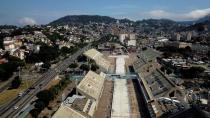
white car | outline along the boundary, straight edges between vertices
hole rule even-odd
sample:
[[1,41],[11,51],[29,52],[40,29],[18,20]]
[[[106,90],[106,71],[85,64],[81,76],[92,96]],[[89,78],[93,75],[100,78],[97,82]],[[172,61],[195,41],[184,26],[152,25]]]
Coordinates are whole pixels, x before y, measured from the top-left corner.
[[20,92],[18,95],[20,98],[23,94],[23,92]]
[[13,110],[16,110],[20,107],[17,106],[12,107],[15,109]]

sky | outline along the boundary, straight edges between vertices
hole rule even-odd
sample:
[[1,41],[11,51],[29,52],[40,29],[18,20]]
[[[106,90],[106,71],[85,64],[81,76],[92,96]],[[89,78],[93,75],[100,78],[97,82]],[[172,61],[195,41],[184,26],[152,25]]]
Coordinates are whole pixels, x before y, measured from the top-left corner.
[[210,0],[0,0],[0,24],[17,25],[45,24],[64,16],[69,15],[97,15],[110,16],[116,18],[127,18],[133,20],[139,20],[151,18],[159,19],[164,18],[171,19],[177,21],[184,21],[195,20],[210,14]]

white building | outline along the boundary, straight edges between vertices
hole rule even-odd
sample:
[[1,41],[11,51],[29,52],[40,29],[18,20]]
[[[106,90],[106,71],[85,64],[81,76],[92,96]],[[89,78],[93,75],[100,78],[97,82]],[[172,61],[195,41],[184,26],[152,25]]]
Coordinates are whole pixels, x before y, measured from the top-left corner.
[[132,40],[128,40],[127,45],[128,46],[136,46],[136,40],[134,39]]
[[11,50],[15,48],[14,39],[13,41],[11,37],[7,37],[3,40],[5,41],[3,42],[5,50],[7,51]]
[[136,34],[129,34],[129,39],[131,40],[135,40],[136,38]]
[[133,34],[120,34],[119,37],[120,42],[127,45],[128,46],[136,46],[136,34],[132,33]]
[[187,37],[187,41],[191,41],[192,36],[192,32],[188,32]]
[[176,35],[176,39],[178,42],[179,40],[180,42],[181,36],[178,32]]
[[124,41],[128,36],[128,34],[120,34],[119,37],[120,42],[123,43],[124,43]]
[[14,49],[10,51],[10,54],[13,56],[20,58],[21,60],[25,59],[25,55],[24,50],[18,49]]

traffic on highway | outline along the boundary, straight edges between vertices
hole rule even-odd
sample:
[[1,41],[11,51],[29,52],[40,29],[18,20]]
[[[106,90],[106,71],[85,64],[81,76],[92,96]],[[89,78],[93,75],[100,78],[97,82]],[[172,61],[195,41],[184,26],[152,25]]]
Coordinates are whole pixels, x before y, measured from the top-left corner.
[[23,112],[25,107],[33,101],[37,93],[42,90],[45,89],[45,85],[46,85],[52,80],[60,73],[66,70],[70,64],[74,62],[74,60],[76,60],[79,55],[80,55],[86,50],[90,49],[91,45],[92,44],[88,44],[88,45],[78,51],[64,60],[53,69],[50,69],[46,72],[29,88],[20,95],[19,95],[9,103],[0,109],[0,117],[3,118],[8,118],[17,117],[17,115],[21,112]]

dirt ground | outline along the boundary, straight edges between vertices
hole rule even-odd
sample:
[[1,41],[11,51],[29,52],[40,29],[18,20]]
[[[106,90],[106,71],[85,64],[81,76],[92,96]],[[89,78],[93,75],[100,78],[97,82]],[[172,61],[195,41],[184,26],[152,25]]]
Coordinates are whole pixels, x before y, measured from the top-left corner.
[[114,85],[113,81],[109,80],[105,80],[104,87],[104,89],[101,97],[96,111],[93,117],[94,118],[110,118],[111,108],[112,108],[111,105],[112,100],[113,88]]
[[138,102],[137,99],[134,87],[132,80],[128,80],[127,82],[129,97],[130,104],[131,114],[132,116],[130,117],[135,118],[141,118],[139,110]]

